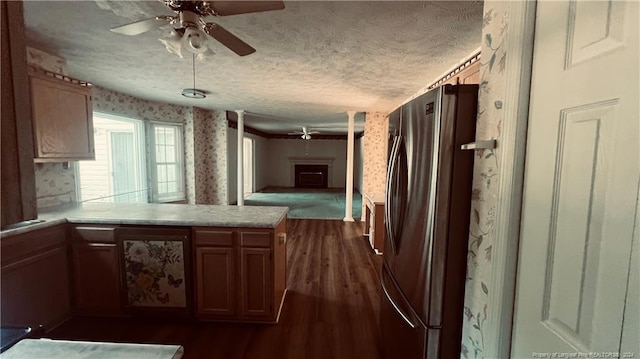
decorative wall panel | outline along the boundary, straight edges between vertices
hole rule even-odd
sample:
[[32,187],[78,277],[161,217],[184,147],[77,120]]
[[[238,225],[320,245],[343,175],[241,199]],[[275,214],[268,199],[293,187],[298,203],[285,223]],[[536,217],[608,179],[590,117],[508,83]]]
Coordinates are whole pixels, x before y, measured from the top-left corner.
[[[466,285],[461,358],[485,358],[484,351],[485,347],[484,334],[489,309],[489,289],[492,266],[491,260],[492,246],[495,234],[494,228],[496,217],[497,193],[501,170],[499,166],[500,148],[493,150],[484,150],[476,151],[474,170],[470,232],[469,239]],[[508,30],[508,14],[510,2],[500,1],[485,1],[482,34],[480,81],[476,135],[477,140],[500,139],[502,122],[504,118],[502,109],[505,96],[505,69],[508,50],[504,45]]]

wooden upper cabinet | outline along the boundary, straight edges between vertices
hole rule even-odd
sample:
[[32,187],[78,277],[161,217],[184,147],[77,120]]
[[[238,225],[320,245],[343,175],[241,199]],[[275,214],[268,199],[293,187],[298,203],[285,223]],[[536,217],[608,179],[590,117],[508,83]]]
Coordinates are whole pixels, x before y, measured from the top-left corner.
[[40,70],[29,68],[32,114],[36,162],[55,162],[71,160],[95,159],[93,136],[91,90],[88,84],[62,76],[56,77]]
[[480,61],[476,61],[460,72],[459,78],[460,76],[460,84],[480,84]]
[[456,85],[461,84],[480,84],[480,60],[476,60],[475,62],[469,64],[454,75],[441,84],[448,84]]

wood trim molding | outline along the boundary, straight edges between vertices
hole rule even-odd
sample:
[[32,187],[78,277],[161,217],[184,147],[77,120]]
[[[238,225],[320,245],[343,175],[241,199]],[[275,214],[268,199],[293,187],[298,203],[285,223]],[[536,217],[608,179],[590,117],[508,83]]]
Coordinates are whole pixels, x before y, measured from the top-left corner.
[[[299,135],[292,135],[272,133],[267,133],[257,129],[251,127],[244,124],[244,132],[258,136],[268,139],[301,139]],[[330,135],[314,134],[312,139],[337,140],[347,140],[347,135]],[[229,116],[229,111],[227,111],[227,117],[228,127],[232,128],[237,130],[237,121]],[[356,140],[364,136],[364,131],[362,131],[354,134]]]
[[492,254],[491,282],[489,288],[489,311],[486,330],[486,344],[484,356],[488,358],[510,358],[512,331],[512,325],[515,296],[520,224],[528,116],[536,5],[534,0],[524,2],[511,2],[509,10],[509,27],[505,45],[510,53],[507,59],[504,116],[501,137],[499,141],[501,177],[497,196],[495,232]]
[[[269,134],[253,128],[248,126],[245,123],[244,128],[244,132],[259,136],[265,138],[269,138]],[[227,118],[228,126],[230,128],[236,129],[237,131],[237,121]]]
[[447,73],[427,87],[427,91],[433,89],[447,82],[447,81],[475,63],[479,61],[481,57],[481,53],[479,49],[477,51],[453,69],[448,71]]

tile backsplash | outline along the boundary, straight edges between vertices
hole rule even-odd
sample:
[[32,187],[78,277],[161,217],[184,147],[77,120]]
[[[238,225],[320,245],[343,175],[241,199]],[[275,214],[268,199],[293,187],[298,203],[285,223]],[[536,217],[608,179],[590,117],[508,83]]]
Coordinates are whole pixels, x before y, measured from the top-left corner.
[[66,163],[35,163],[34,165],[36,188],[37,207],[41,208],[63,204],[77,201],[75,174],[75,162],[68,162]]

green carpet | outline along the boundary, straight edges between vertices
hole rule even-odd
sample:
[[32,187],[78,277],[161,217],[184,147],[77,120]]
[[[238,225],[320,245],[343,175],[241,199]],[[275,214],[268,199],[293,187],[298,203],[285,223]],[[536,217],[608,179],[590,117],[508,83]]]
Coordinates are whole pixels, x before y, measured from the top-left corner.
[[[245,197],[244,205],[267,206],[285,206],[289,207],[288,218],[309,219],[344,219],[345,215],[345,193],[344,189],[306,189],[270,187],[258,192]],[[361,217],[362,209],[362,198],[360,193],[354,191],[353,196],[353,218],[358,221]]]

